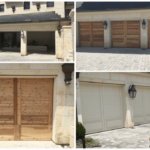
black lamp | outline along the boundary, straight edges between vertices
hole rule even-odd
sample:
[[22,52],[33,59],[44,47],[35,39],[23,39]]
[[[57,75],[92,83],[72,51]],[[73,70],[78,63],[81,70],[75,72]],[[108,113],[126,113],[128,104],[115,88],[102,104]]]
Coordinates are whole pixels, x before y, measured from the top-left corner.
[[143,18],[142,24],[142,28],[145,29],[146,27],[146,23],[144,19]]
[[40,3],[36,3],[37,8],[38,12],[40,9]]
[[63,71],[65,75],[65,79],[64,80],[67,86],[68,84],[69,86],[71,79],[72,81],[71,75],[74,70],[74,64],[63,64],[62,67],[62,71]]
[[25,32],[21,31],[21,38],[24,38],[24,33]]
[[59,22],[59,26],[57,28],[59,35],[61,32],[62,26],[60,24],[60,20]]
[[107,23],[108,22],[104,21],[103,24],[104,29],[106,30],[107,28]]
[[137,92],[134,85],[130,85],[128,91],[130,98],[134,99],[136,96],[136,92]]
[[16,9],[15,10],[15,6],[12,6],[12,9],[13,13],[14,13]]

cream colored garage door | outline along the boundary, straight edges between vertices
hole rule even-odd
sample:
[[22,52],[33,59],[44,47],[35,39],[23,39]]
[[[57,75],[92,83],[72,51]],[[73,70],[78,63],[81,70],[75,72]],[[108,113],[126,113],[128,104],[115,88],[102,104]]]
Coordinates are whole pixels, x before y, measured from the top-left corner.
[[89,83],[80,83],[80,87],[81,103],[81,109],[82,113],[83,123],[86,129],[86,134],[91,133],[109,130],[113,129],[122,128],[123,126],[123,120],[122,105],[121,86],[113,85],[104,85]]
[[135,99],[133,100],[134,102],[133,101],[134,105],[134,113],[133,111],[134,117],[134,121],[135,125],[138,125],[146,123],[150,123],[150,88],[146,88],[138,87],[136,86],[137,91],[137,95]]

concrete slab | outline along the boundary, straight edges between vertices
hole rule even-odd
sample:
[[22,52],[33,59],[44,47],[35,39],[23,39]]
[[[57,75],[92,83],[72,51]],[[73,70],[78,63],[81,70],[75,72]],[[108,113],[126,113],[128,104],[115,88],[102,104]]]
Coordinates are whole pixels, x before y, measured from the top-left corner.
[[150,49],[144,50],[143,50],[139,48],[110,48],[106,49],[102,48],[84,47],[77,47],[76,62],[77,71],[146,71],[150,70]]
[[14,62],[18,61],[22,61],[20,62],[26,61],[24,62],[29,61],[27,62],[32,61],[38,61],[42,62],[43,60],[43,62],[47,61],[45,62],[50,61],[57,61],[56,56],[52,54],[39,54],[35,53],[29,54],[26,56],[21,56],[19,52],[0,52],[0,62],[3,61],[3,62],[5,61],[9,62],[7,61],[16,61]]
[[0,141],[0,148],[62,148],[60,145],[56,145],[54,142],[50,141]]
[[143,125],[137,126],[136,125],[134,129],[128,128],[126,128],[114,130],[103,132],[92,134],[86,135],[86,137],[92,138],[98,140],[100,143],[102,147],[99,148],[149,148],[150,144],[149,140],[150,134],[150,124],[145,124]]

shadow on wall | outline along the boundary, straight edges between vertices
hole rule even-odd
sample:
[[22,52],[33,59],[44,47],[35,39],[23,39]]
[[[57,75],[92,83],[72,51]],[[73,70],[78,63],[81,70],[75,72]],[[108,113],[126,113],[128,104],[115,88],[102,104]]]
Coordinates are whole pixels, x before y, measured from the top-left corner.
[[116,53],[121,54],[145,54],[149,55],[150,53],[150,49],[142,50],[144,49],[138,48],[106,48],[108,49],[97,47],[77,47],[76,52],[95,53],[111,53],[118,54]]

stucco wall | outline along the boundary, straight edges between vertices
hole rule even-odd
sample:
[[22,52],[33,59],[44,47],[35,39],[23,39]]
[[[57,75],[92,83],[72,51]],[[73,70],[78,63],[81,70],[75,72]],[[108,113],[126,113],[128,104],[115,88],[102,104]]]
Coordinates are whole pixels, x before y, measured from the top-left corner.
[[134,86],[150,87],[150,75],[147,73],[90,73],[86,72],[88,73],[80,73],[80,76],[78,80],[77,78],[77,87],[76,92],[77,106],[78,120],[79,122],[83,122],[82,117],[82,112],[80,96],[80,82],[96,82],[106,84],[119,84],[123,85],[122,92],[123,92],[123,96],[124,110],[125,111],[124,118],[124,127],[132,127],[134,126],[133,109],[133,100],[129,97],[128,90],[129,86],[132,84],[136,85]]
[[[38,11],[36,6],[36,2],[30,2],[30,9],[28,10],[24,10],[24,3],[23,1],[21,2],[0,2],[0,4],[4,4],[4,12],[0,12],[1,17],[3,15],[7,15],[22,14],[30,13],[43,12],[56,11],[54,12],[64,18],[65,16],[65,3],[63,2],[54,2],[54,7],[47,7],[47,2],[40,2],[41,6],[40,11]],[[16,6],[16,10],[14,14],[12,11],[12,10],[11,6]]]
[[145,19],[146,23],[146,27],[147,28],[143,29],[141,24],[141,28],[140,26],[141,33],[140,46],[143,50],[144,49],[148,48],[148,20],[150,20],[150,10],[146,9],[147,10],[131,10],[115,11],[111,11],[93,12],[77,12],[77,16],[76,19],[77,23],[76,27],[77,37],[76,37],[77,39],[76,46],[79,46],[79,42],[78,27],[78,22],[85,22],[92,21],[90,22],[99,21],[107,21],[108,25],[108,27],[104,32],[104,47],[107,48],[111,47],[111,21],[140,21],[141,23],[142,24],[142,20]]
[[53,99],[53,121],[52,136],[52,140],[57,144],[70,144],[73,137],[71,127],[74,126],[74,73],[72,73],[72,80],[70,85],[65,85],[64,79],[65,77],[64,73],[62,71],[62,64],[40,64],[36,63],[26,64],[17,64],[13,63],[9,64],[3,63],[5,64],[0,64],[0,78],[13,77],[27,77],[31,76],[35,78],[42,76],[42,78],[54,78]]

